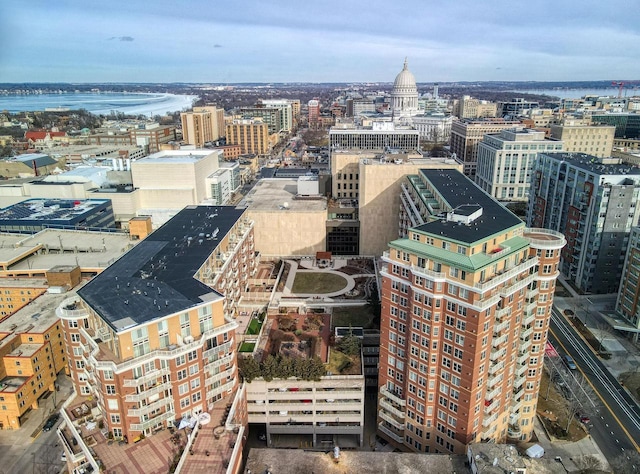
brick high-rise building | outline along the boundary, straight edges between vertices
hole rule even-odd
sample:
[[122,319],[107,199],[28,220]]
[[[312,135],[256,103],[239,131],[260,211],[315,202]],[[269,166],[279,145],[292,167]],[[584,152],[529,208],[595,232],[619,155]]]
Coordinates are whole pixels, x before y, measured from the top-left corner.
[[55,310],[62,323],[73,384],[78,396],[90,396],[96,399],[100,414],[111,437],[131,443],[173,424],[176,420],[210,410],[214,403],[238,389],[234,335],[237,323],[231,318],[250,275],[255,272],[255,254],[253,244],[253,225],[243,215],[245,211],[229,207],[189,206],[182,211],[79,290],[78,295],[67,299]]
[[247,120],[235,120],[226,126],[226,132],[227,144],[240,146],[243,154],[250,154],[265,155],[269,152],[271,147],[269,137],[268,128],[267,124],[257,119]]
[[382,309],[379,377],[378,434],[400,449],[420,452],[463,453],[469,443],[484,441],[529,440],[532,434],[560,252],[566,241],[560,233],[546,230],[526,228],[523,222],[456,170],[422,169],[419,174],[408,177],[401,212],[415,224],[404,238],[393,241],[383,258],[387,266],[382,271]]

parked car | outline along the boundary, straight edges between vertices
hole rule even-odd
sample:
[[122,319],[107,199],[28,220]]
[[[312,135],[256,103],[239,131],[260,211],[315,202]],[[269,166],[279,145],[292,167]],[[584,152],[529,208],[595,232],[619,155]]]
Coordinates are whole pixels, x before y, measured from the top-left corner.
[[43,431],[49,431],[54,427],[60,416],[58,413],[57,413],[50,415],[43,427]]
[[568,355],[564,355],[564,357],[563,358],[566,365],[570,370],[575,370],[578,368],[577,367],[572,357]]

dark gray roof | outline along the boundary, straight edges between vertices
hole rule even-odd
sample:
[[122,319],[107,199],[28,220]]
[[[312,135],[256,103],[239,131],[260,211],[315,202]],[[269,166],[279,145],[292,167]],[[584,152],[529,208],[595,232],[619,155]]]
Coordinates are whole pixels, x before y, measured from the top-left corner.
[[477,210],[476,205],[482,206],[482,215],[473,221],[470,225],[460,224],[456,222],[446,221],[446,215],[443,214],[442,219],[435,220],[416,227],[417,230],[454,240],[470,244],[487,238],[492,235],[518,225],[525,225],[520,219],[482,190],[478,186],[457,170],[447,169],[421,169],[420,174],[426,178],[449,206],[446,211],[458,208],[463,211],[457,213],[465,215],[465,208],[471,214]]
[[208,286],[194,278],[196,272],[208,258],[246,210],[232,207],[188,206],[79,290],[78,294],[89,305],[116,331],[137,325],[184,310],[221,295]]
[[24,163],[27,167],[33,167],[34,162],[38,168],[55,164],[57,164],[56,160],[45,154],[33,153],[35,154],[27,154],[19,155],[10,159],[13,160]]
[[640,168],[627,164],[603,164],[601,159],[589,154],[573,152],[560,152],[556,153],[540,153],[556,160],[566,162],[574,166],[599,175],[620,175],[624,174],[635,175],[640,175]]

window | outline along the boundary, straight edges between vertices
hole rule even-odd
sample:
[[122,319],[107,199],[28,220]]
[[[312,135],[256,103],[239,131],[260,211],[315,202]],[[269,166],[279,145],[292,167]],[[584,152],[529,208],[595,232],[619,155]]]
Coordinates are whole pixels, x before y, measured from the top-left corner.
[[114,395],[116,394],[116,390],[115,385],[106,385],[105,387],[107,395]]
[[212,311],[211,306],[206,306],[198,309],[198,314],[200,329],[201,334],[205,332],[213,329]]
[[142,326],[135,329],[131,332],[131,336],[132,340],[134,355],[136,357],[140,357],[150,352],[150,347],[148,334],[148,330],[146,326]]
[[168,347],[169,343],[168,322],[164,320],[157,323],[157,327],[159,342],[159,347],[163,349]]
[[185,313],[180,315],[181,335],[183,338],[191,335],[190,322],[189,313]]
[[110,415],[111,423],[114,424],[120,424],[120,415],[118,414],[112,414]]
[[187,370],[185,369],[183,369],[177,372],[177,380],[181,380],[186,378],[187,376]]
[[175,359],[176,365],[177,367],[186,363],[186,359],[184,354],[179,356]]

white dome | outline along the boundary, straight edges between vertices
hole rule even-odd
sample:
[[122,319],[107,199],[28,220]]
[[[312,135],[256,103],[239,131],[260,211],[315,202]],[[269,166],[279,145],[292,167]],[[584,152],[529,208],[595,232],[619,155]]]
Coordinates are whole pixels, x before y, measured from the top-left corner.
[[400,90],[402,89],[406,90],[409,89],[413,91],[417,91],[416,81],[414,76],[408,69],[407,59],[405,59],[403,70],[397,75],[394,84],[394,89]]

